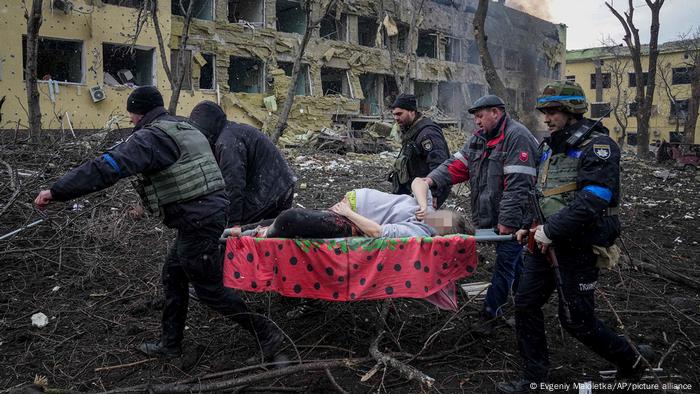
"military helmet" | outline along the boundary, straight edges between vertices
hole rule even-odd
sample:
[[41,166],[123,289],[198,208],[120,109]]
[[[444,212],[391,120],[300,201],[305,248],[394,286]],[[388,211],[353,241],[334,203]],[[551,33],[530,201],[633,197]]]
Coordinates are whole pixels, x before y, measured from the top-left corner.
[[476,100],[468,110],[469,114],[473,114],[484,108],[488,108],[495,107],[504,109],[506,105],[504,101],[499,97],[495,95],[486,95]]
[[586,112],[588,108],[586,97],[582,87],[576,82],[566,80],[564,81],[558,81],[547,84],[542,93],[537,99],[536,108],[541,111],[547,108],[558,108],[565,112],[576,114],[582,114]]

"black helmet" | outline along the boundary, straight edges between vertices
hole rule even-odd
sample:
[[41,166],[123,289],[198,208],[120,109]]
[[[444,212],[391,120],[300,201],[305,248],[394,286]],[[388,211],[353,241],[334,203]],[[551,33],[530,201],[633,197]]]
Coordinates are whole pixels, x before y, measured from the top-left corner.
[[476,100],[468,110],[469,114],[473,114],[481,109],[495,107],[505,109],[505,102],[499,97],[495,95],[486,95]]

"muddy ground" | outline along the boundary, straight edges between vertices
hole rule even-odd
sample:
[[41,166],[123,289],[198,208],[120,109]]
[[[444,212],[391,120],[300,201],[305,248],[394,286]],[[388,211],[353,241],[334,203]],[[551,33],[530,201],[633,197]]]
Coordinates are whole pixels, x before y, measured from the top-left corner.
[[[133,220],[125,212],[137,199],[129,183],[123,181],[111,189],[51,207],[44,222],[0,242],[0,388],[11,390],[32,382],[37,375],[45,377],[48,390],[91,392],[129,389],[145,391],[146,385],[180,382],[211,384],[266,372],[247,358],[256,355],[255,343],[235,325],[196,302],[191,303],[182,357],[166,361],[145,358],[134,347],[159,335],[162,300],[159,268],[175,233],[153,218]],[[600,275],[597,314],[612,327],[638,341],[652,344],[663,357],[660,373],[643,381],[684,384],[687,392],[700,392],[700,295],[699,176],[627,157],[624,162],[622,218],[626,229],[620,245],[628,251],[619,267]],[[368,359],[370,344],[377,333],[379,302],[312,303],[311,312],[298,318],[286,315],[300,303],[271,294],[243,294],[252,308],[271,317],[289,335],[286,352],[295,360],[326,363],[331,367],[260,380],[228,391],[243,392],[333,392],[341,389],[355,393],[375,392],[410,393],[430,390],[397,374],[393,368],[379,368],[369,379],[361,380],[376,364]],[[515,377],[519,364],[513,329],[505,326],[491,337],[479,337],[472,331],[481,303],[460,293],[460,313],[441,312],[429,304],[414,300],[392,301],[386,327],[390,334],[383,337],[378,347],[435,378],[434,392],[493,392],[495,382]],[[7,135],[0,144],[0,236],[43,217],[30,204],[38,191],[73,166],[105,149],[118,135],[100,137],[48,141],[40,146],[14,141]],[[392,160],[390,154],[342,155],[318,153],[303,149],[285,151],[300,178],[296,203],[307,208],[327,208],[351,188],[370,187],[387,190],[386,174]],[[604,382],[598,371],[614,368],[560,330],[552,301],[545,310],[553,370],[552,382]],[[489,246],[482,246],[479,270],[465,281],[489,281],[493,252]],[[466,208],[467,187],[460,187],[447,204]],[[32,327],[31,316],[40,312],[47,315],[50,323],[42,328]],[[338,359],[361,359],[338,367]]]

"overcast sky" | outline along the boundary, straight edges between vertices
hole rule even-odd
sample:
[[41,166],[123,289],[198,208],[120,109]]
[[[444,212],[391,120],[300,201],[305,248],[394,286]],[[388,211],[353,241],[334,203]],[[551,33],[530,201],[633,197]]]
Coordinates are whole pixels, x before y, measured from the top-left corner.
[[[620,42],[624,34],[623,27],[605,5],[605,0],[549,0],[550,21],[567,24],[567,49],[577,49],[600,46],[603,39],[610,37]],[[700,24],[700,0],[666,0],[661,9],[659,41],[661,43],[678,39],[680,34],[687,33],[698,28]],[[632,0],[635,7],[634,17],[636,25],[640,32],[640,39],[643,44],[648,44],[651,17],[651,13],[644,0]],[[627,9],[628,0],[612,0],[613,6],[621,12]],[[543,0],[528,0],[526,1],[539,2]]]

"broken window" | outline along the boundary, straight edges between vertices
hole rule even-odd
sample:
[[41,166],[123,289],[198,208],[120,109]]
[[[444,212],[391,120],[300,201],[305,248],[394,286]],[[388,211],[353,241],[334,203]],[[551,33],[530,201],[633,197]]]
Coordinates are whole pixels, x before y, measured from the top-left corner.
[[[232,23],[246,22],[254,24],[262,24],[264,17],[264,0],[228,0],[228,21]],[[176,0],[171,0],[175,2]]]
[[591,109],[590,113],[592,118],[603,118],[601,117],[610,118],[610,103],[606,102],[601,102],[599,103],[591,103]]
[[[215,89],[215,57],[213,54],[201,53],[200,55],[206,63],[204,64],[200,64],[200,68],[199,89]],[[197,60],[197,57],[194,58]]]
[[420,82],[416,81],[414,84],[414,92],[417,101],[417,105],[419,109],[426,109],[432,107],[434,102],[433,99],[433,90],[435,84],[427,82]]
[[135,8],[139,8],[142,4],[144,0],[102,0],[102,3],[107,4],[126,7]]
[[347,34],[347,14],[340,14],[340,19],[336,19],[335,14],[327,14],[322,20],[320,24],[320,38],[342,41],[346,41]]
[[635,101],[633,102],[627,103],[627,115],[630,116],[636,116],[638,112],[639,107],[637,102]]
[[[191,80],[192,76],[191,72],[191,68],[192,50],[184,50],[183,67],[184,73],[182,76],[182,82],[181,89],[186,90],[191,90],[192,88]],[[177,79],[180,75],[179,62],[179,55],[180,51],[177,49],[171,49],[171,70],[173,79]]]
[[262,61],[256,58],[231,57],[228,70],[229,78],[229,86],[231,92],[260,93],[264,92],[264,66]]
[[[636,87],[636,73],[628,73],[629,81],[628,87]],[[642,76],[643,85],[646,86],[648,85],[648,72],[644,72],[643,71]]]
[[277,30],[283,32],[304,34],[306,23],[306,14],[298,1],[286,0],[278,0],[276,3],[276,8]]
[[171,13],[174,15],[184,16],[189,7],[190,1],[194,2],[192,6],[192,17],[197,19],[208,20],[214,20],[214,0],[171,0]]
[[484,85],[476,83],[469,83],[467,84],[467,88],[469,95],[470,101],[474,101],[483,96],[484,96]]
[[511,49],[505,49],[505,57],[504,62],[505,60],[504,69],[511,71],[520,71],[520,66],[521,56],[517,50]]
[[392,105],[396,98],[400,93],[397,85],[394,76],[385,75],[383,79],[383,92],[384,106],[388,108]]
[[[610,88],[611,84],[611,74],[609,73],[601,73],[602,84],[602,88]],[[596,74],[594,73],[590,75],[590,88],[592,89],[596,89]]]
[[637,135],[636,131],[635,133],[628,132],[627,135],[627,144],[631,146],[636,146],[637,144]]
[[118,85],[145,86],[154,84],[154,56],[155,52],[153,48],[133,48],[128,45],[123,45],[103,43],[103,60],[104,84],[113,86]]
[[445,46],[445,60],[455,62],[461,62],[466,60],[466,53],[462,54],[464,48],[462,40],[455,38],[447,37],[447,42]]
[[380,111],[379,102],[380,75],[369,73],[360,76],[359,78],[364,97],[360,103],[360,113],[364,115],[379,115]]
[[461,89],[461,83],[455,82],[440,82],[438,86],[438,107],[444,112],[453,116],[459,116],[462,110],[464,101]]
[[689,100],[672,100],[670,110],[670,118],[675,119],[686,119],[688,115],[688,104]]
[[669,132],[669,142],[672,143],[682,143],[683,141],[683,133],[681,132]]
[[358,16],[358,41],[359,45],[371,47],[375,47],[376,36],[378,24],[376,19],[362,16]]
[[419,31],[418,38],[418,43],[416,51],[416,56],[420,57],[437,58],[436,43],[437,38],[434,32],[430,31]]
[[[83,83],[82,41],[75,41],[40,37],[38,43],[37,76],[38,80],[47,80],[51,79],[55,81],[77,83]],[[22,39],[23,53],[23,70],[26,70],[26,35]]]
[[672,68],[672,85],[683,84],[687,84],[691,83],[691,73],[692,69],[689,67],[682,67],[678,68]]
[[475,41],[471,40],[466,40],[467,50],[467,63],[479,65],[480,63],[480,55],[477,43]]
[[574,75],[568,75],[565,77],[567,81],[576,82],[576,76]]
[[329,95],[342,95],[347,97],[351,97],[349,83],[346,70],[328,67],[321,67],[321,78],[323,94],[324,96]]
[[[309,68],[308,64],[301,64],[299,72],[297,76],[297,85],[295,95],[300,96],[307,96],[311,95],[310,84],[310,75]],[[293,62],[278,62],[278,67],[282,69],[287,77],[291,77],[293,69]]]

